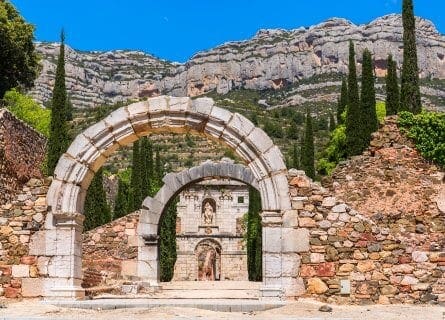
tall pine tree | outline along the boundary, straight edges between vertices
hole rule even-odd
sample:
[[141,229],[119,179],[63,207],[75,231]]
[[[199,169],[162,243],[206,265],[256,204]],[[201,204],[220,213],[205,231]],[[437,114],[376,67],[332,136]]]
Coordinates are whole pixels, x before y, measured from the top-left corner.
[[337,122],[338,124],[342,124],[344,122],[342,118],[343,113],[346,109],[348,102],[348,90],[347,83],[345,78],[343,78],[342,81],[341,92],[340,96],[338,100],[337,109]]
[[294,143],[292,147],[292,164],[292,168],[299,169],[300,167],[300,161],[298,145],[297,143]]
[[68,130],[68,110],[67,112],[68,105],[65,81],[65,37],[63,29],[61,35],[61,42],[56,72],[55,82],[52,97],[52,107],[50,127],[50,133],[48,141],[46,164],[47,168],[46,169],[48,175],[53,175],[55,168],[60,157],[68,148],[70,141]]
[[400,96],[398,80],[397,73],[397,63],[393,59],[392,55],[388,56],[387,64],[386,87],[386,115],[393,115],[397,114],[400,108]]
[[419,73],[417,57],[416,37],[415,30],[415,18],[414,13],[413,0],[403,0],[402,21],[403,19],[403,44],[404,48],[403,57],[401,93],[401,103],[400,108],[403,110],[409,111],[416,114],[421,112],[421,100],[419,82]]
[[106,201],[106,196],[105,191],[103,187],[103,171],[101,167],[96,173],[88,189],[85,201],[84,212],[85,218],[84,227],[86,231],[90,230],[107,223],[111,221],[111,211]]
[[129,190],[128,184],[123,181],[123,180],[119,178],[118,181],[118,190],[116,198],[114,210],[114,214],[113,219],[117,219],[124,216],[128,213],[129,213],[128,203],[129,197]]
[[304,170],[307,176],[313,179],[315,178],[315,166],[314,145],[314,141],[312,123],[312,118],[308,110],[306,117],[305,129],[304,142],[302,151],[301,164],[302,169]]
[[375,83],[374,70],[371,52],[366,48],[363,53],[362,70],[362,81],[360,101],[361,115],[363,119],[362,121],[363,125],[362,129],[363,149],[367,147],[371,139],[371,134],[378,129],[378,123],[376,111],[376,102]]
[[160,153],[159,148],[156,148],[155,159],[155,170],[154,174],[155,178],[155,184],[157,189],[159,189],[162,185],[162,181],[164,173],[164,170],[162,160],[160,156]]
[[133,144],[132,173],[131,171],[130,189],[129,204],[128,206],[131,213],[139,209],[141,205],[143,198],[142,200],[141,179],[141,164],[140,149],[140,145],[139,141],[135,141]]
[[163,216],[162,216],[160,221],[159,236],[160,268],[160,277],[161,281],[166,282],[171,281],[173,277],[174,271],[174,266],[177,258],[176,245],[176,228],[177,206],[178,199],[174,199]]
[[261,197],[259,192],[254,188],[249,186],[249,207],[247,217],[246,244],[247,254],[248,276],[250,281],[262,281],[262,239],[261,216],[260,214],[261,210]]
[[347,106],[346,129],[346,147],[348,156],[359,155],[363,150],[363,144],[361,131],[363,127],[362,119],[360,109],[359,93],[356,69],[355,50],[353,42],[350,40],[349,47],[349,63],[348,86],[348,102]]
[[151,194],[151,186],[150,181],[151,179],[149,171],[150,160],[149,159],[149,142],[146,136],[141,139],[140,146],[140,150],[141,172],[141,196],[142,200],[144,199]]

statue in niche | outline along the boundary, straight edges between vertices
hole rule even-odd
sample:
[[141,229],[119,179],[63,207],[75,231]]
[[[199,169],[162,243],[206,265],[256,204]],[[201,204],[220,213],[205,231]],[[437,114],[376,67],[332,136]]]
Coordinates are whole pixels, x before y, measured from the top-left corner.
[[210,202],[206,202],[206,203],[204,206],[204,215],[203,213],[204,223],[207,225],[209,225],[213,223],[214,214],[212,204],[211,206]]

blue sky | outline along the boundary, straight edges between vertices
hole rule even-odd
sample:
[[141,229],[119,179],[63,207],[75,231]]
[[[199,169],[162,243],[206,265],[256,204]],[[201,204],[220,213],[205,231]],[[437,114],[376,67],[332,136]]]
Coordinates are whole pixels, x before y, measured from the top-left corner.
[[[291,29],[303,26],[311,26],[331,17],[344,17],[356,23],[365,23],[385,14],[401,12],[401,0],[277,0],[273,1],[253,0],[195,0],[189,1],[177,0],[43,0],[11,0],[25,18],[36,26],[36,39],[40,41],[57,41],[62,27],[64,27],[67,35],[67,43],[76,49],[88,50],[138,49],[168,60],[184,62],[198,51],[208,49],[227,41],[249,39],[261,28],[280,28]],[[445,34],[445,0],[415,0],[415,14],[433,21],[440,32]]]

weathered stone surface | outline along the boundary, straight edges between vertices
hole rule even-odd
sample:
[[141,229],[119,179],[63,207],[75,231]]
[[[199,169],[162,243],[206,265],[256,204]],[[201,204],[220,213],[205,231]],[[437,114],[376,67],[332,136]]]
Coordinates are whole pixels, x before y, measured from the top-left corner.
[[29,277],[29,265],[22,264],[20,265],[13,265],[12,268],[12,276],[16,278],[20,278]]
[[30,298],[39,297],[44,295],[44,279],[42,278],[24,278],[26,279],[22,279],[22,286],[21,295],[26,298]]
[[308,279],[307,284],[307,293],[312,294],[322,294],[329,290],[329,289],[325,282],[324,282],[319,278],[315,278],[317,277]]

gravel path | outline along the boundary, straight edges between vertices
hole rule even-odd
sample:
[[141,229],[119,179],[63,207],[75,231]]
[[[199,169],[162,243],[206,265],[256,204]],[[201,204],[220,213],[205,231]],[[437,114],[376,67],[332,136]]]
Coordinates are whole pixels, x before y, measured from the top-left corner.
[[189,308],[180,308],[170,307],[166,308],[144,309],[92,310],[62,308],[43,304],[36,300],[29,300],[18,302],[5,302],[5,308],[0,308],[0,319],[12,319],[17,320],[32,319],[83,319],[105,320],[116,319],[120,320],[127,319],[135,320],[150,319],[200,320],[205,319],[230,320],[258,320],[275,319],[279,320],[290,319],[309,320],[340,319],[345,320],[349,319],[370,320],[407,320],[411,319],[428,320],[445,320],[445,307],[437,306],[387,305],[354,306],[340,305],[342,306],[332,305],[333,313],[324,313],[317,310],[323,303],[307,299],[302,299],[296,302],[292,302],[281,308],[255,313],[230,313],[218,312]]

